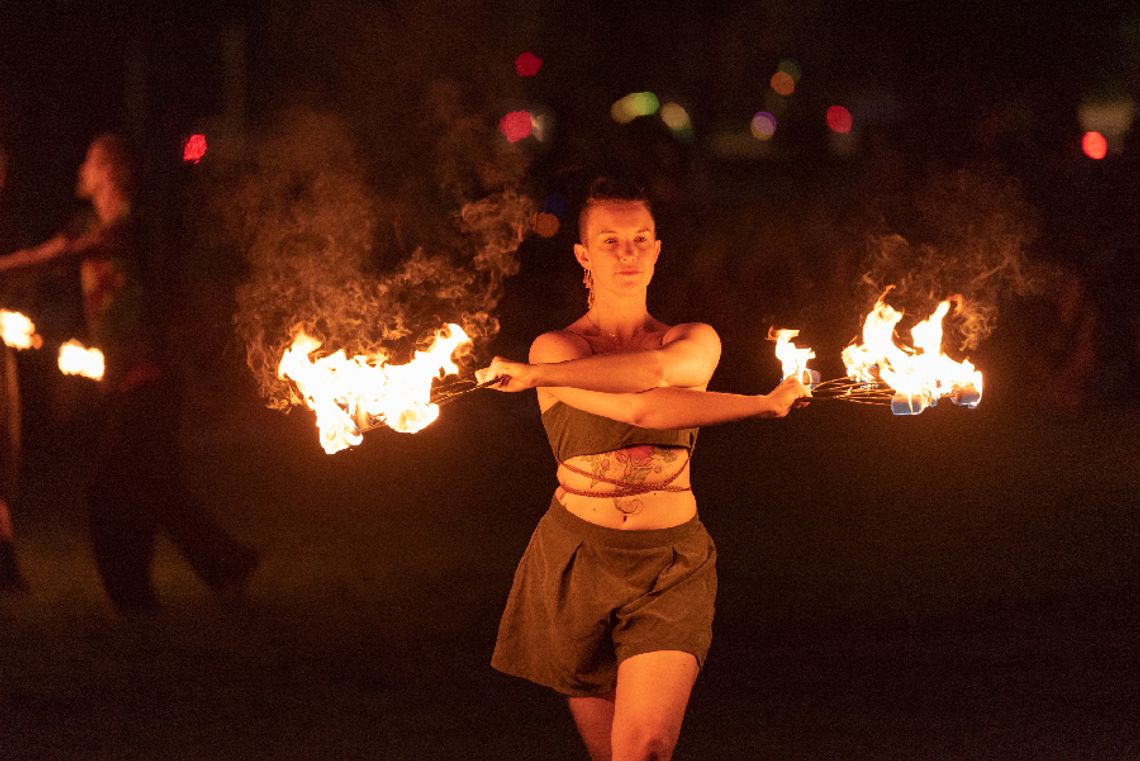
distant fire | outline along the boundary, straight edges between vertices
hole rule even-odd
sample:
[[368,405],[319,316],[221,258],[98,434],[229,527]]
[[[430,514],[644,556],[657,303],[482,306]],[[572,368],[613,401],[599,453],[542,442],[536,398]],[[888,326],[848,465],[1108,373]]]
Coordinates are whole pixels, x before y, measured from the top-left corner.
[[313,359],[312,355],[322,346],[321,342],[299,330],[279,363],[278,378],[293,381],[304,403],[315,412],[322,448],[330,454],[361,443],[364,429],[380,422],[397,431],[412,433],[419,431],[436,420],[439,414],[439,406],[431,402],[432,382],[460,372],[451,355],[471,340],[459,325],[452,323],[437,331],[431,346],[425,351],[416,351],[412,361],[405,364],[389,364],[387,355],[380,353],[348,357],[344,349]]
[[32,320],[22,313],[13,311],[0,309],[0,337],[7,346],[20,350],[34,348],[40,348],[42,341],[41,337],[35,332],[36,328]]
[[58,358],[58,368],[66,375],[77,375],[98,381],[103,379],[105,372],[105,359],[103,353],[98,348],[88,348],[76,340],[71,340],[60,346]]

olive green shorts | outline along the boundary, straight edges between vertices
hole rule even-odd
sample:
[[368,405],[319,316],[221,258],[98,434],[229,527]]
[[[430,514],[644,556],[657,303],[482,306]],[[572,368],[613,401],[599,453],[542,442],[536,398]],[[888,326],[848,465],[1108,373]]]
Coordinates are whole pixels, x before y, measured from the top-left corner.
[[544,685],[570,696],[593,696],[614,689],[618,664],[632,656],[653,651],[676,650],[692,653],[702,667],[709,647],[717,584],[714,543],[697,517],[681,525],[660,530],[626,531],[598,526],[571,514],[555,498],[536,528],[517,569],[499,631],[492,662],[495,669]]

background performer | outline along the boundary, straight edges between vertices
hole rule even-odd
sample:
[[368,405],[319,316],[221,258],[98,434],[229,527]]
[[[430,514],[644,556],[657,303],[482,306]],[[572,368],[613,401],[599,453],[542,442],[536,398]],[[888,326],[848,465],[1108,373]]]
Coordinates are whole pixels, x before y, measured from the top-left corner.
[[78,171],[76,195],[91,203],[91,209],[62,233],[33,248],[0,257],[0,272],[67,259],[78,265],[89,344],[102,350],[106,358],[106,374],[100,385],[98,440],[94,448],[96,463],[87,494],[93,552],[100,576],[112,602],[123,615],[156,613],[159,605],[152,587],[150,570],[158,531],[165,531],[199,576],[212,590],[229,593],[242,589],[257,565],[256,553],[235,540],[216,523],[182,482],[178,435],[183,388],[174,365],[163,356],[161,326],[171,306],[163,302],[160,273],[154,271],[133,209],[135,169],[124,139],[110,132],[94,138]]

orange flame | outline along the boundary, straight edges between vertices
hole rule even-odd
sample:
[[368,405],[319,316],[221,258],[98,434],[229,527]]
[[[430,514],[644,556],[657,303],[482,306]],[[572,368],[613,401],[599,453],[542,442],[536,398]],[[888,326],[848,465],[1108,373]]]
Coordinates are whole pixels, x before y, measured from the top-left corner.
[[0,337],[7,346],[17,349],[39,348],[42,344],[42,339],[35,331],[35,326],[32,320],[22,313],[8,310],[0,309]]
[[98,381],[103,379],[105,371],[105,359],[103,353],[97,348],[86,348],[78,341],[73,339],[60,346],[58,361],[59,369],[66,375],[78,375]]
[[361,427],[380,421],[398,432],[416,433],[435,421],[439,414],[439,406],[430,402],[432,381],[460,372],[451,357],[460,346],[470,343],[470,339],[458,324],[451,323],[437,331],[430,349],[415,352],[412,362],[400,365],[388,364],[388,357],[382,353],[348,357],[343,349],[315,359],[310,356],[321,346],[321,342],[299,330],[278,365],[278,378],[293,381],[305,404],[316,413],[322,448],[329,454],[360,444],[363,438]]
[[816,357],[815,351],[808,347],[798,347],[791,340],[799,335],[800,330],[782,329],[770,329],[768,338],[776,343],[775,354],[782,366],[783,378],[795,377],[800,379],[802,383],[809,386],[818,381],[818,374],[807,367],[808,361]]
[[969,360],[955,361],[942,352],[943,320],[950,310],[951,303],[948,299],[941,302],[930,317],[911,328],[913,346],[900,345],[895,339],[895,328],[904,315],[884,302],[885,292],[866,318],[863,326],[862,343],[849,345],[842,352],[843,361],[850,379],[868,383],[882,382],[897,392],[891,408],[898,414],[916,414],[945,396],[964,406],[975,407],[980,402],[983,385],[982,375]]

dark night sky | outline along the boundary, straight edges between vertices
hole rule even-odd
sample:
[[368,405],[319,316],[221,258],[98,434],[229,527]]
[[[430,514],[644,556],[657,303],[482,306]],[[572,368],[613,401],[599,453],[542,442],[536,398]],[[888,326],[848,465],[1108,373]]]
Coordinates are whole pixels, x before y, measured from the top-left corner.
[[[40,185],[41,172],[54,184],[73,166],[87,136],[101,128],[133,126],[149,136],[184,130],[222,110],[221,36],[228,24],[244,24],[248,35],[249,101],[255,115],[303,86],[341,86],[325,93],[331,106],[354,109],[352,79],[381,81],[369,68],[385,62],[386,49],[413,38],[422,49],[405,51],[418,67],[398,75],[405,84],[447,76],[480,87],[498,86],[503,97],[525,97],[563,104],[575,130],[584,126],[575,112],[605,107],[630,89],[652,89],[682,99],[696,115],[698,139],[717,123],[749,117],[758,107],[767,77],[780,57],[794,57],[806,71],[799,98],[814,105],[872,88],[888,90],[903,107],[904,131],[923,133],[943,156],[976,150],[971,134],[985,115],[1013,101],[1030,103],[1035,128],[1054,141],[1076,141],[1076,104],[1086,94],[1138,87],[1137,18],[1124,3],[1101,2],[1057,11],[1035,3],[898,4],[721,2],[701,5],[577,3],[492,4],[488,10],[456,12],[431,4],[369,4],[247,3],[245,10],[221,10],[221,4],[130,12],[87,9],[84,4],[62,2],[8,7],[0,44],[0,135],[26,169],[15,178],[20,185]],[[487,81],[496,69],[509,73],[514,54],[530,47],[546,55],[546,68],[534,82]],[[124,102],[125,80],[132,56],[145,68],[146,113],[131,116]]]
[[[570,199],[596,170],[614,164],[648,177],[652,189],[665,191],[660,220],[680,246],[703,246],[701,228],[718,211],[735,227],[748,197],[772,204],[791,198],[806,221],[809,204],[824,204],[836,225],[849,223],[860,203],[942,171],[980,164],[1017,178],[1045,222],[1037,253],[1109,284],[1107,301],[1121,301],[1132,282],[1111,277],[1123,258],[1132,261],[1125,231],[1136,224],[1136,130],[1121,153],[1097,164],[1081,155],[1077,108],[1084,97],[1136,97],[1140,84],[1140,16],[1127,3],[1105,1],[1057,10],[1035,3],[884,4],[805,2],[717,2],[705,4],[497,3],[455,7],[449,3],[254,3],[109,11],[66,2],[8,7],[0,44],[0,140],[12,154],[10,193],[23,234],[34,238],[55,231],[74,209],[73,176],[87,140],[100,129],[117,128],[132,134],[143,150],[149,189],[158,197],[195,179],[178,161],[181,137],[194,131],[216,132],[227,115],[226,34],[245,40],[241,103],[248,130],[273,122],[281,107],[301,101],[340,116],[349,128],[377,197],[399,199],[429,192],[433,179],[422,158],[439,152],[438,136],[426,133],[424,114],[442,81],[453,82],[467,112],[491,126],[507,110],[544,104],[556,118],[551,140],[519,147],[532,161],[528,182],[539,198],[551,192]],[[781,59],[793,58],[805,72],[764,158],[728,158],[710,147],[721,132],[747,137],[748,120],[765,105],[768,79]],[[645,89],[684,104],[693,118],[695,142],[681,145],[654,119],[619,127],[608,118],[609,105],[627,92]],[[850,156],[833,155],[822,115],[831,103],[850,104],[860,140]],[[545,58],[539,75],[526,81],[514,76],[512,60],[525,49]],[[833,255],[825,244],[800,242],[790,254],[817,263]],[[565,249],[565,232],[550,245]]]

